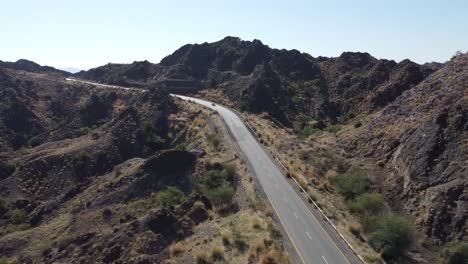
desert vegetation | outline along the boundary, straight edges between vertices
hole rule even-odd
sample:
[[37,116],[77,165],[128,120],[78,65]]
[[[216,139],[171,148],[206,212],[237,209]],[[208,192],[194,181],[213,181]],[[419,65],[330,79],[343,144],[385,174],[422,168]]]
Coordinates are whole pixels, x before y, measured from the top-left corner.
[[[405,219],[391,212],[386,204],[384,197],[377,193],[369,192],[371,186],[370,181],[365,170],[350,168],[347,172],[333,176],[330,180],[339,193],[343,195],[347,202],[347,206],[350,212],[358,216],[364,232],[368,238],[369,244],[375,249],[380,252],[383,258],[389,260],[394,260],[402,257],[407,250],[411,247],[415,240],[415,227]],[[358,229],[354,229],[353,234],[360,237]]]

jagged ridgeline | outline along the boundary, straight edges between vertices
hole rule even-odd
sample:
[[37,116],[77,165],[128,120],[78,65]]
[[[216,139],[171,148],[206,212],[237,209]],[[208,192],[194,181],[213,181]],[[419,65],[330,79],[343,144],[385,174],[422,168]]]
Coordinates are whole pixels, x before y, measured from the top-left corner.
[[[425,249],[435,251],[441,244],[449,251],[451,245],[462,248],[460,241],[466,240],[468,200],[466,196],[468,143],[468,54],[460,54],[446,63],[419,64],[406,60],[399,62],[374,58],[369,53],[345,52],[336,58],[316,57],[294,50],[272,49],[258,40],[246,41],[233,37],[227,37],[217,42],[185,45],[156,64],[145,61],[128,64],[110,64],[73,74],[25,60],[0,63],[0,251],[8,257],[23,256],[19,261],[38,263],[52,261],[88,261],[95,258],[107,263],[118,261],[142,263],[161,262],[170,257],[184,256],[184,241],[210,238],[219,233],[199,224],[207,221],[213,226],[235,222],[236,230],[222,230],[223,251],[217,248],[211,256],[200,254],[200,261],[212,261],[222,253],[247,259],[246,243],[256,239],[262,242],[255,258],[280,252],[267,233],[275,233],[263,213],[258,213],[251,201],[233,201],[249,192],[235,185],[236,169],[218,161],[221,156],[224,161],[237,157],[222,141],[222,133],[215,127],[212,114],[194,106],[185,105],[172,99],[169,93],[186,93],[200,96],[214,94],[235,108],[268,120],[301,142],[323,139],[347,155],[340,155],[345,165],[358,161],[373,168],[369,191],[381,193],[392,210],[414,223],[418,231],[436,246]],[[143,88],[146,92],[98,88],[92,85],[65,82],[69,76],[101,83]],[[237,229],[236,212],[244,218],[255,216],[255,230],[247,235]],[[209,157],[200,158],[187,151],[188,144]],[[308,160],[318,153],[304,151],[302,159]],[[43,237],[47,238],[36,247],[29,243]],[[331,195],[339,194],[335,186],[326,191]],[[325,170],[320,181],[329,182]],[[264,236],[253,238],[252,233]],[[207,151],[195,144],[203,144]]]
[[176,80],[185,82],[168,84],[168,88],[190,87],[194,90],[205,88],[221,89],[239,108],[259,113],[266,112],[286,125],[290,125],[304,116],[311,120],[323,120],[333,123],[351,113],[369,113],[391,102],[402,93],[417,84],[434,71],[434,67],[419,65],[406,59],[399,63],[389,60],[379,60],[366,53],[358,53],[346,52],[336,58],[314,57],[296,50],[285,50],[271,49],[258,40],[244,41],[234,37],[228,37],[215,43],[188,44],[161,60],[160,64],[153,64],[146,61],[129,64],[110,64],[76,74],[80,77],[113,84],[141,86],[148,83],[162,83]]

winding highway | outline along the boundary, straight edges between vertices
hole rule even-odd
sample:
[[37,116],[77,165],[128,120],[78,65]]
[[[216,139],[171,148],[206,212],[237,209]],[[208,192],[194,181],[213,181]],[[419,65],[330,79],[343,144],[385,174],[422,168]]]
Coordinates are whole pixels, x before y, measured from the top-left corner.
[[272,206],[276,212],[285,230],[303,263],[312,264],[317,264],[321,263],[325,264],[362,263],[348,248],[341,246],[339,248],[335,241],[339,241],[336,234],[325,230],[323,220],[316,217],[311,211],[306,203],[299,196],[291,186],[279,168],[275,165],[273,160],[265,151],[248,129],[240,117],[234,112],[227,108],[205,100],[179,95],[171,95],[181,99],[194,102],[214,110],[224,119],[234,138],[253,170]]
[[[354,264],[362,263],[329,226],[320,216],[293,188],[270,156],[251,133],[240,117],[233,111],[223,106],[205,100],[179,95],[171,95],[171,96],[196,103],[216,111],[224,120],[233,138],[242,152],[254,175],[258,180],[271,205],[274,209],[283,227],[302,262],[308,264]],[[67,78],[67,81],[80,82],[110,88],[118,88],[145,91],[137,88],[127,88]]]

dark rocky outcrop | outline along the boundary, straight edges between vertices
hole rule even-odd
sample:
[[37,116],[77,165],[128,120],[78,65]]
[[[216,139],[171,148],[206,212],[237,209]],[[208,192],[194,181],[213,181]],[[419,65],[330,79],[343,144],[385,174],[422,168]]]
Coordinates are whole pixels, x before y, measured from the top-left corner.
[[25,59],[21,59],[15,62],[8,62],[0,61],[0,67],[11,68],[11,69],[27,71],[27,72],[42,73],[53,73],[63,75],[70,75],[70,73],[60,70],[54,68],[49,66],[42,66],[32,61],[30,61]]
[[[363,127],[343,133],[340,138],[360,154],[387,163],[387,167],[390,171],[385,174],[385,181],[377,183],[388,198],[394,208],[413,217],[423,233],[438,242],[442,243],[466,237],[468,212],[466,211],[468,200],[466,195],[467,181],[467,166],[466,161],[468,147],[466,142],[468,127],[468,100],[466,92],[468,88],[468,54],[459,56],[415,86],[405,91],[392,102],[381,110],[368,117]],[[411,63],[405,63],[414,71],[419,72],[415,78],[422,78],[423,74]],[[397,75],[403,82],[416,84],[417,80]]]
[[[234,37],[227,37],[217,42],[185,45],[156,64],[146,62],[135,62],[131,64],[111,64],[79,73],[78,77],[91,79],[103,82],[135,84],[141,86],[153,82],[163,82],[167,80],[194,81],[201,84],[201,88],[218,88],[241,109],[256,113],[265,112],[289,127],[302,114],[313,120],[334,123],[349,112],[360,113],[369,113],[390,103],[403,92],[414,86],[435,70],[431,67],[425,67],[406,60],[399,63],[387,60],[378,60],[367,53],[347,52],[336,58],[314,57],[296,50],[283,50],[271,49],[258,40],[244,41]],[[172,87],[176,93],[182,91],[176,87]],[[199,87],[195,85],[191,91],[196,91]]]

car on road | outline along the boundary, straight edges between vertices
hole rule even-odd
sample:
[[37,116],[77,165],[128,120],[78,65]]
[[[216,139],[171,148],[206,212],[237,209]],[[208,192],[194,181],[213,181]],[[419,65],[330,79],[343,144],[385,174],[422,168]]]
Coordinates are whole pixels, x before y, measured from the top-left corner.
[[210,104],[213,106],[215,106],[215,104],[213,103]]

